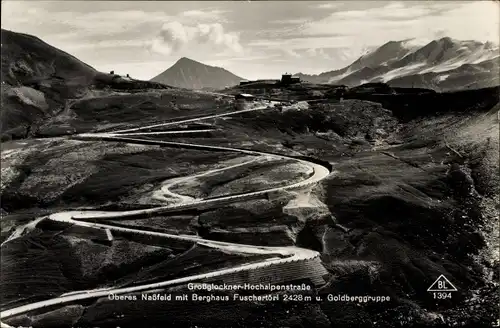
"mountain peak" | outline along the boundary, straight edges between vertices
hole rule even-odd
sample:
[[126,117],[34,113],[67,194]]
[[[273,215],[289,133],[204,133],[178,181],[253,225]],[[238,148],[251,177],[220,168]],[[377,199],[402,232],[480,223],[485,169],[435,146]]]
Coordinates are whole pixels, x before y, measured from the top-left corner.
[[205,88],[218,89],[222,89],[227,86],[236,85],[243,79],[222,68],[206,65],[195,60],[185,57],[181,57],[177,62],[165,71],[152,79],[151,81],[163,83],[178,87],[192,89],[201,89]]
[[442,38],[435,40],[430,41],[428,44],[421,48],[430,48],[438,46],[441,47],[441,46],[450,47],[452,46],[460,43],[460,41],[455,40],[450,37],[442,37]]
[[450,37],[446,36],[444,38],[443,36],[440,40],[439,38],[439,41],[444,42],[451,42],[454,40]]
[[[389,41],[377,48],[363,54],[351,64],[343,68],[311,76],[304,76],[304,80],[319,83],[342,84],[351,86],[365,83],[378,82],[394,83],[395,86],[412,87],[416,86],[431,87],[438,85],[443,88],[448,89],[458,88],[467,85],[472,85],[486,87],[498,85],[498,45],[491,42],[483,42],[471,40],[460,40],[447,36],[432,40],[425,38],[414,38],[398,41]],[[448,75],[453,77],[448,79]]]
[[360,69],[364,67],[375,67],[386,64],[399,58],[409,53],[412,49],[406,45],[405,40],[401,41],[389,41],[381,46],[370,51],[364,54],[348,67],[350,71],[354,71]]
[[185,57],[182,57],[178,60],[177,60],[176,64],[191,63],[192,63],[203,64],[199,62],[189,58]]
[[450,37],[444,37],[440,39],[439,38],[438,43],[446,45],[453,45],[455,42],[455,40]]

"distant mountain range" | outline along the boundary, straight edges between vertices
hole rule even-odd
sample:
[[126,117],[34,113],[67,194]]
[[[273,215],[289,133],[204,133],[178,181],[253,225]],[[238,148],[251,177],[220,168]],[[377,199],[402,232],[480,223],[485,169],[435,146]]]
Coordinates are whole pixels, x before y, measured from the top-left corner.
[[[383,82],[395,87],[431,88],[440,91],[444,91],[495,86],[500,84],[499,72],[499,66],[500,55],[498,46],[488,42],[484,43],[476,41],[461,41],[445,37],[425,44],[418,44],[413,40],[391,41],[361,56],[351,64],[341,69],[330,71],[315,75],[300,73],[294,74],[305,81],[318,84],[329,84],[353,86],[375,82]],[[181,58],[172,66],[162,73],[150,80],[181,88],[217,90],[229,86],[237,85],[243,78],[236,75],[222,68],[210,66],[187,58]]]
[[[440,91],[496,86],[500,84],[499,73],[499,66],[500,55],[498,46],[488,42],[462,41],[445,37],[423,45],[416,44],[413,40],[391,41],[363,55],[349,65],[341,69],[326,72],[316,75],[297,73],[302,80],[314,83],[354,86],[370,82],[384,82],[394,87],[430,88]],[[50,82],[50,94],[63,80],[66,89],[69,84],[72,89],[79,89],[83,86],[99,83],[104,79],[107,85],[113,77],[99,72],[76,58],[47,44],[33,36],[2,30],[2,73],[4,85],[2,90],[10,86],[29,85],[35,83],[42,84],[39,90]],[[172,66],[150,81],[166,85],[190,89],[218,90],[230,86],[238,85],[243,78],[232,73],[223,68],[211,66],[183,57]],[[48,102],[61,100],[59,94],[47,98]],[[113,82],[113,88],[123,88],[127,86]],[[8,119],[2,115],[4,123],[13,119],[11,114]],[[136,87],[139,81],[134,81],[132,87]],[[7,102],[4,91],[2,99]],[[144,87],[154,87],[145,83]]]
[[191,59],[183,57],[177,61],[174,65],[150,80],[152,81],[167,84],[175,87],[191,89],[222,89],[227,86],[238,85],[242,78],[228,71],[223,68],[206,65]]
[[317,75],[298,73],[302,80],[320,84],[337,84],[353,86],[371,82],[384,82],[394,87],[408,87],[431,88],[442,91],[470,88],[479,88],[499,85],[499,63],[500,55],[498,46],[488,42],[484,43],[475,41],[460,41],[445,37],[422,46],[416,45],[412,40],[396,41],[389,42],[359,58],[351,64],[341,69],[322,73]]

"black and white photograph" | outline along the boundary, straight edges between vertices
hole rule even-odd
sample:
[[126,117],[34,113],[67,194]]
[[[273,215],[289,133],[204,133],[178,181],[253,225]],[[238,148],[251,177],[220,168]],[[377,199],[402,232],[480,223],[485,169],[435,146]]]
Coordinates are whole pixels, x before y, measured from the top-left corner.
[[500,327],[500,180],[499,149],[500,103],[500,1],[375,1],[151,1],[1,0],[0,328],[185,328]]

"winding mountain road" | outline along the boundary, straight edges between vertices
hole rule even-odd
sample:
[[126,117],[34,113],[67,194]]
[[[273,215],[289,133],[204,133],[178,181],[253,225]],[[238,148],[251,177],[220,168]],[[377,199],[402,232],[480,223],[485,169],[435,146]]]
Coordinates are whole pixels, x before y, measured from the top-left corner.
[[[157,214],[184,209],[196,208],[201,205],[209,207],[231,202],[243,200],[277,191],[306,188],[314,185],[330,174],[329,168],[319,164],[289,156],[244,149],[141,139],[132,138],[139,135],[164,134],[166,132],[150,132],[140,133],[139,131],[171,125],[199,121],[265,109],[269,104],[248,109],[198,118],[128,129],[105,133],[88,133],[75,136],[79,140],[102,140],[120,142],[162,145],[218,151],[230,151],[250,155],[271,157],[275,159],[292,159],[312,168],[312,174],[305,180],[285,186],[250,192],[201,200],[196,199],[182,202],[178,204],[138,210],[109,212],[105,211],[72,211],[62,212],[50,215],[45,219],[69,223],[80,226],[113,231],[147,235],[178,240],[190,241],[198,244],[231,252],[251,254],[269,254],[272,258],[261,261],[186,277],[155,283],[122,288],[113,287],[71,292],[52,299],[32,303],[0,311],[0,321],[39,309],[76,302],[81,300],[104,297],[110,294],[122,295],[138,292],[146,292],[168,287],[230,274],[237,272],[255,270],[272,266],[279,270],[281,265],[286,263],[316,259],[320,253],[308,249],[290,246],[284,247],[273,247],[249,245],[209,240],[193,235],[178,235],[142,230],[134,228],[127,228],[99,222],[108,219],[117,219],[140,215]],[[163,189],[163,193],[169,193],[168,185]],[[2,327],[9,327],[6,323],[0,322]],[[9,241],[21,235],[17,234],[14,238],[9,238]]]

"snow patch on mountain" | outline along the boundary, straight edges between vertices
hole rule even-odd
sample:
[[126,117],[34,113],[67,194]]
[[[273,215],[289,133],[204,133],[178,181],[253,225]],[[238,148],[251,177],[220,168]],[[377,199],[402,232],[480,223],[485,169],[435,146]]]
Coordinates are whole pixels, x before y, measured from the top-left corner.
[[[344,84],[350,86],[354,86],[369,82],[384,82],[389,84],[396,79],[398,86],[413,87],[416,83],[421,87],[427,87],[426,81],[434,81],[438,83],[446,82],[446,89],[455,88],[467,88],[471,86],[471,81],[475,81],[473,87],[486,87],[495,85],[498,80],[498,70],[500,54],[499,45],[491,42],[484,43],[472,40],[458,40],[446,37],[436,40],[410,39],[399,41],[391,41],[361,56],[351,64],[341,69],[327,72],[312,76],[305,74],[301,75],[303,79],[315,83]],[[422,79],[423,75],[431,75],[431,80]],[[441,87],[438,85],[429,85],[428,87]],[[440,75],[439,79],[434,75]]]

